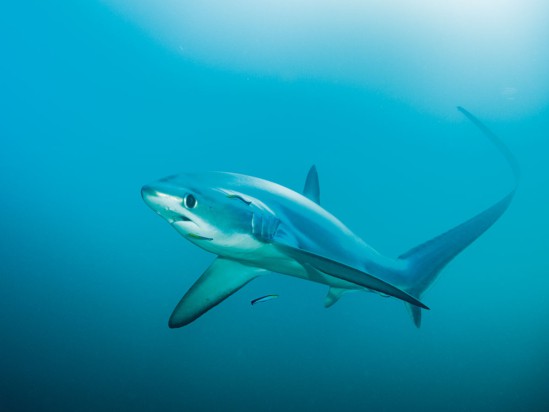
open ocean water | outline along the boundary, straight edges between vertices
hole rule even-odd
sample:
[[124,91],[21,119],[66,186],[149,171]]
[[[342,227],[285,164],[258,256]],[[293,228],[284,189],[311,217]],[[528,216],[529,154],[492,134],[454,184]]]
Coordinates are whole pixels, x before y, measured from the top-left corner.
[[[0,7],[0,408],[2,412],[45,411],[549,411],[549,7],[545,1],[418,2],[206,1],[32,1],[4,2]],[[256,280],[187,327],[169,330],[167,319],[181,297],[214,258],[185,240],[142,203],[141,185],[178,172],[220,170],[259,176],[300,191],[312,163],[319,169],[323,206],[380,252],[393,257],[469,218],[501,198],[513,185],[512,175],[501,156],[455,108],[457,104],[466,107],[504,140],[523,168],[519,189],[507,213],[486,233],[452,262],[422,299],[432,309],[424,313],[422,329],[416,329],[401,302],[365,293],[347,294],[332,309],[323,308],[326,286],[274,274]],[[274,292],[280,298],[251,307],[250,300]]]

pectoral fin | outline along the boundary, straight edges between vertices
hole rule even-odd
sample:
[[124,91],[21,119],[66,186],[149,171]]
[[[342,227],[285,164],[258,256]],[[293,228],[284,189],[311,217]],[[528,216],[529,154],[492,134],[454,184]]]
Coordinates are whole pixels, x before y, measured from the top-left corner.
[[374,290],[400,299],[407,302],[425,309],[430,309],[413,296],[404,291],[374,276],[360,270],[344,264],[307,251],[278,243],[275,245],[287,254],[303,264],[307,264],[324,273],[366,288]]
[[182,298],[174,310],[169,320],[169,328],[176,328],[184,326],[190,323],[234,293],[256,277],[267,271],[253,267],[244,265],[235,261],[218,257],[193,285]]

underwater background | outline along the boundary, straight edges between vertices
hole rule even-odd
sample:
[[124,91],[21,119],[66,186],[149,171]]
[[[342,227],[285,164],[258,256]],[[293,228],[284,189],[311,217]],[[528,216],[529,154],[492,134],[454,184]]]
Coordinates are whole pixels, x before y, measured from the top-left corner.
[[[549,3],[542,1],[419,2],[299,1],[78,1],[5,1],[0,7],[0,211],[0,411],[401,411],[549,411],[549,47]],[[417,330],[401,302],[365,293],[348,294],[331,309],[323,309],[326,286],[273,274],[257,279],[186,328],[168,329],[168,317],[180,298],[214,258],[186,241],[142,203],[140,186],[162,177],[184,171],[223,170],[255,175],[301,191],[308,168],[314,163],[319,171],[323,206],[379,251],[393,257],[469,218],[501,198],[512,186],[512,176],[502,157],[456,109],[457,104],[466,107],[504,140],[521,164],[522,178],[516,197],[500,221],[446,267],[422,300],[430,307]],[[251,307],[250,300],[274,292],[280,298]]]

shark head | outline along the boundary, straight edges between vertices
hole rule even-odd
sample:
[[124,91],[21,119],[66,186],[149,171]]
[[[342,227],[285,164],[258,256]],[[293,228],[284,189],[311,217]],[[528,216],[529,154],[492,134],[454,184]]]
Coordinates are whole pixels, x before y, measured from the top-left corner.
[[261,245],[253,234],[254,209],[257,214],[257,209],[253,203],[257,201],[225,187],[217,181],[199,174],[181,174],[161,179],[153,183],[142,187],[141,192],[144,201],[152,210],[164,219],[180,234],[191,242],[208,251],[221,255],[228,255],[227,250],[231,253],[254,250]]

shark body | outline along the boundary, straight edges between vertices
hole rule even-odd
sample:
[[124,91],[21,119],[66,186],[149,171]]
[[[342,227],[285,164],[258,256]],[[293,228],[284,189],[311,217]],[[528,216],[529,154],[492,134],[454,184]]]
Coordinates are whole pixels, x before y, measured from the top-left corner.
[[[325,301],[326,308],[332,305],[346,292],[352,290],[366,290],[398,298],[406,303],[418,328],[421,323],[421,309],[428,309],[419,299],[447,263],[498,220],[510,203],[517,186],[498,202],[467,221],[396,258],[387,257],[376,251],[320,205],[320,192],[316,168],[312,166],[302,194],[267,180],[240,174],[221,172],[192,173],[170,176],[142,188],[142,198],[154,211],[166,220],[183,236],[196,245],[218,256],[183,297],[170,317],[169,326],[173,328],[187,325],[234,293],[256,277],[269,272],[275,272],[325,284],[330,288]],[[465,109],[458,108],[501,150],[518,178],[518,168],[512,155],[493,133]]]

